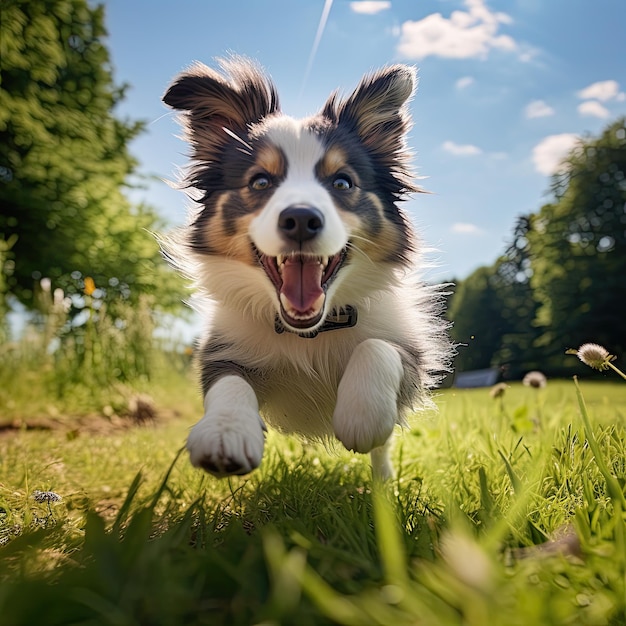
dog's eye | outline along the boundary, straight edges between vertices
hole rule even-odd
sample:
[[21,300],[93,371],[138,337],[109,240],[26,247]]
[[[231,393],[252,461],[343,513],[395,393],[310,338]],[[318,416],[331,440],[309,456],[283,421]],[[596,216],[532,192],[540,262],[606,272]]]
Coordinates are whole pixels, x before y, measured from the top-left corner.
[[258,174],[251,179],[249,185],[253,190],[258,191],[262,191],[268,189],[271,185],[271,180],[267,175],[263,174]]
[[342,191],[347,190],[353,187],[352,179],[346,175],[342,174],[339,175],[333,180],[332,185],[334,189]]

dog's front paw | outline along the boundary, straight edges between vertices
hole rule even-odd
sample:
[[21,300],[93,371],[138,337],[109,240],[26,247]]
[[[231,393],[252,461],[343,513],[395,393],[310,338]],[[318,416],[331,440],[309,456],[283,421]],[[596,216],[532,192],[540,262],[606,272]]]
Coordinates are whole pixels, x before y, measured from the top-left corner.
[[368,452],[385,444],[392,434],[394,427],[398,420],[398,393],[403,374],[402,362],[396,349],[382,340],[370,339],[360,344],[355,350],[348,364],[338,388],[337,402],[333,417],[333,427],[335,434],[347,449],[362,453]]
[[259,465],[263,455],[265,426],[259,414],[257,400],[253,390],[247,382],[236,376],[229,376],[218,380],[208,392],[205,399],[205,416],[191,430],[187,442],[191,463],[218,477],[247,474]]
[[192,465],[199,467],[216,476],[241,475],[249,473],[259,465],[263,456],[264,444],[264,426],[259,415],[255,413],[248,416],[223,414],[219,415],[213,415],[209,413],[191,429],[187,442],[187,447]]

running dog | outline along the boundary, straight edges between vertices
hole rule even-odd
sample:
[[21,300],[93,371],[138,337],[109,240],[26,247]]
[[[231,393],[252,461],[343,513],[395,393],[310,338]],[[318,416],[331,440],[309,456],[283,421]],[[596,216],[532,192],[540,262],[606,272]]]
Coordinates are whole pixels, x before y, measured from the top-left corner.
[[249,473],[261,463],[267,423],[280,430],[319,439],[334,437],[351,451],[371,454],[373,474],[383,479],[393,475],[388,453],[395,425],[405,423],[406,414],[429,403],[429,391],[449,368],[451,349],[441,315],[443,300],[440,290],[419,281],[420,242],[399,202],[417,190],[412,173],[406,136],[411,124],[407,106],[415,90],[416,72],[411,66],[393,65],[364,77],[351,96],[331,95],[318,114],[302,120],[282,114],[275,85],[257,64],[247,59],[235,57],[219,61],[219,71],[198,63],[176,77],[163,99],[168,106],[180,111],[186,139],[191,147],[191,163],[183,183],[196,203],[188,224],[163,242],[165,254],[174,265],[189,276],[211,305],[209,329],[198,350],[205,414],[189,433],[187,446],[192,464],[218,476]]

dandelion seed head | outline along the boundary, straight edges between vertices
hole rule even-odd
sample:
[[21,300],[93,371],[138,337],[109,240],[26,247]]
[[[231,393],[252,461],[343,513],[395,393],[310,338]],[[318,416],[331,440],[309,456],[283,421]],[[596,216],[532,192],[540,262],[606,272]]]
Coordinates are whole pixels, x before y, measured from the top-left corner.
[[579,359],[585,364],[594,369],[600,370],[600,371],[608,369],[608,363],[615,358],[602,346],[594,343],[586,343],[581,346],[576,353]]
[[491,587],[492,579],[492,565],[488,556],[478,543],[463,534],[448,531],[442,538],[441,547],[443,559],[460,580],[470,586],[477,589],[486,590]]
[[537,389],[541,389],[546,387],[547,383],[547,378],[542,372],[538,371],[529,371],[524,377],[522,381],[524,386],[531,387]]
[[508,387],[505,383],[498,383],[492,387],[489,393],[492,398],[495,399],[502,397],[505,393]]
[[61,496],[55,492],[49,491],[45,491],[35,490],[32,495],[33,499],[38,503],[51,502],[57,502],[61,501]]

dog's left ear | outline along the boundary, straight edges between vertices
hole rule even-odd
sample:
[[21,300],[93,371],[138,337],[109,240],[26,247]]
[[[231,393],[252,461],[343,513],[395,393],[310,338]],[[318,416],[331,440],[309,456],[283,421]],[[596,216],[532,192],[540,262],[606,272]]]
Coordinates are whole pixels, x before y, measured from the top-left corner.
[[410,126],[407,103],[415,92],[417,81],[415,68],[407,65],[393,65],[363,78],[354,92],[345,100],[338,102],[336,93],[328,100],[322,112],[324,116],[341,125],[346,125],[356,131],[364,144],[378,150],[388,148],[393,152],[397,151],[398,143],[402,141]]
[[249,126],[260,121],[265,117],[279,111],[278,95],[272,82],[257,64],[245,57],[234,57],[218,60],[221,72],[212,69],[200,63],[196,63],[176,78],[163,97],[164,103],[171,107],[186,112],[183,120],[192,142],[201,152],[196,157],[210,159],[210,151],[223,145],[230,139],[228,132],[245,135]]

